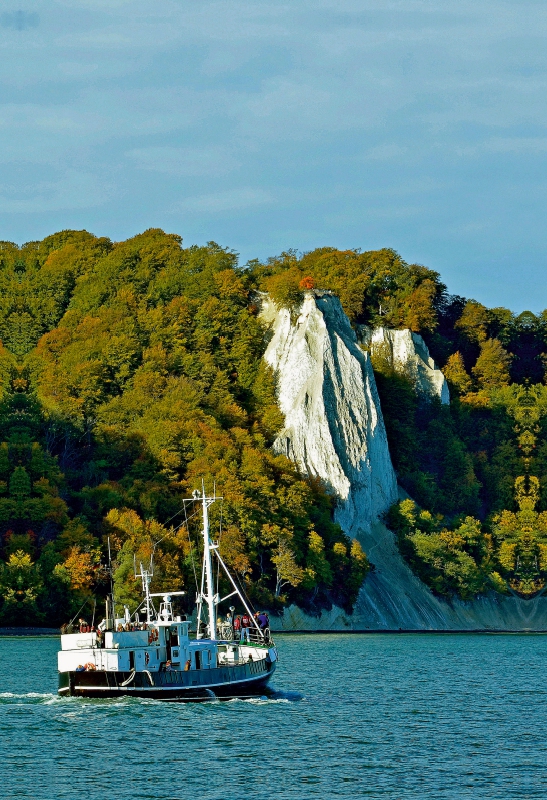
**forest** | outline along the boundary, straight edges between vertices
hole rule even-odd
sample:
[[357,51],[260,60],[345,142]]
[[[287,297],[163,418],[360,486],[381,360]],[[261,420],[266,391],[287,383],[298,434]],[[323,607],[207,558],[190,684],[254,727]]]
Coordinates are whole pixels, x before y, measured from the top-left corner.
[[450,406],[420,397],[406,374],[373,360],[397,480],[410,497],[392,508],[387,517],[404,557],[436,594],[469,598],[492,590],[529,597],[543,589],[547,575],[546,409],[547,313],[515,315],[503,308],[489,309],[472,300],[450,295],[436,271],[407,263],[392,249],[368,252],[322,248],[303,255],[291,250],[271,259],[240,265],[236,253],[215,243],[186,247],[179,236],[152,229],[119,244],[83,231],[64,231],[22,246],[0,242],[0,596],[0,625],[60,625],[84,605],[101,610],[111,577],[107,559],[108,545],[113,553],[112,572],[118,602],[134,606],[140,591],[133,573],[134,556],[146,562],[155,547],[154,591],[184,589],[192,606],[199,546],[195,520],[181,519],[182,500],[203,482],[224,498],[214,506],[213,524],[220,532],[220,552],[257,606],[280,612],[291,601],[314,613],[335,603],[350,612],[371,565],[357,540],[351,541],[333,520],[334,500],[320,483],[300,474],[286,457],[274,454],[270,447],[283,421],[275,400],[275,378],[264,362],[265,332],[259,318],[259,292],[268,292],[277,305],[297,309],[305,291],[319,287],[337,292],[352,324],[410,329],[421,334],[450,384]]
[[407,328],[423,337],[437,365],[441,367],[450,387],[451,405],[442,405],[434,398],[421,398],[408,374],[379,357],[371,356],[397,482],[409,495],[390,510],[385,521],[397,536],[400,551],[421,579],[438,595],[468,599],[493,591],[530,598],[544,589],[547,578],[547,393],[545,378],[547,363],[547,310],[537,314],[527,311],[517,315],[504,308],[488,308],[473,300],[449,294],[438,273],[423,266],[407,264],[393,249],[371,252],[343,251],[324,248],[302,255],[292,251],[252,267],[260,286],[285,307],[297,306],[306,287],[328,288],[337,293],[353,325],[382,326],[398,329]]
[[183,248],[180,237],[152,229],[128,241],[116,244],[84,232],[65,231],[19,248],[6,242],[0,248],[0,337],[3,344],[0,354],[0,528],[3,550],[0,578],[1,624],[63,624],[87,601],[100,606],[109,586],[108,542],[112,553],[117,602],[132,605],[140,594],[133,573],[133,555],[147,563],[157,541],[153,590],[185,590],[193,606],[195,566],[200,557],[194,521],[181,520],[182,500],[203,482],[224,499],[213,507],[212,526],[221,527],[220,552],[256,604],[277,611],[289,600],[311,608],[331,601],[350,609],[370,564],[357,541],[350,541],[333,521],[333,500],[318,483],[301,477],[287,459],[273,454],[270,445],[283,420],[276,406],[274,378],[262,360],[264,333],[253,298],[256,288],[251,270],[239,268],[235,254],[217,245]]

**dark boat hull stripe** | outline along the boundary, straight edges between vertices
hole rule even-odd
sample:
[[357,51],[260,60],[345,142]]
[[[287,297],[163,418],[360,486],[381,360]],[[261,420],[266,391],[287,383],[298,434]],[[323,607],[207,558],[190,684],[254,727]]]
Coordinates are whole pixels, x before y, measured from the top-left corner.
[[[275,662],[266,665],[265,660],[244,666],[185,672],[176,671],[156,673],[149,673],[155,684],[150,685],[149,674],[144,672],[135,673],[135,681],[129,685],[122,686],[123,681],[127,679],[128,673],[102,671],[81,673],[69,672],[59,674],[59,694],[84,697],[99,696],[103,697],[128,695],[135,696],[152,696],[159,699],[163,696],[201,699],[208,691],[221,696],[229,692],[231,696],[237,696],[239,691],[245,688],[251,691],[264,685],[275,671]],[[223,674],[212,677],[214,672]]]

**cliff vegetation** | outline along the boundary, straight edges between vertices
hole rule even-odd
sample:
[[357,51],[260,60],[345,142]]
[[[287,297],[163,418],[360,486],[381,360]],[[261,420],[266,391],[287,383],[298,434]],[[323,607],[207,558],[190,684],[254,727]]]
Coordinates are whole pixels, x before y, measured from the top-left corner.
[[203,481],[225,499],[215,506],[213,524],[221,529],[220,552],[257,604],[277,610],[292,601],[313,612],[334,602],[350,611],[370,564],[360,545],[333,522],[333,500],[319,482],[301,474],[286,457],[272,453],[271,444],[284,422],[276,402],[274,376],[264,362],[265,332],[258,318],[259,292],[268,292],[276,304],[297,311],[306,290],[321,289],[337,293],[352,324],[409,329],[422,335],[448,380],[452,399],[449,407],[420,396],[406,374],[379,358],[373,362],[391,453],[399,482],[412,498],[391,509],[389,518],[405,558],[436,594],[470,597],[486,591],[514,592],[526,597],[542,590],[547,579],[547,465],[545,364],[547,349],[547,313],[514,315],[507,309],[489,309],[472,300],[450,295],[437,273],[423,266],[406,264],[394,250],[363,252],[322,248],[302,255],[289,251],[267,261],[240,266],[235,253],[216,244],[184,247],[180,237],[153,229],[119,244],[83,231],[64,231],[20,247],[0,242],[0,458],[0,624],[61,623],[85,603],[101,602],[110,581],[105,565],[108,540],[115,555],[114,578],[118,600],[134,606],[139,590],[133,576],[133,555],[148,560],[156,541],[154,589],[185,589],[192,598],[199,547],[195,519],[182,519],[180,501]]
[[236,254],[211,242],[206,247],[183,247],[180,237],[152,229],[126,242],[114,243],[81,231],[65,231],[19,248],[7,242],[0,245],[0,335],[4,344],[0,352],[0,528],[4,559],[0,570],[1,624],[62,623],[87,600],[92,605],[106,593],[110,578],[105,567],[108,539],[115,554],[114,578],[118,600],[134,606],[139,593],[133,574],[133,554],[147,562],[156,541],[154,589],[186,589],[192,603],[199,550],[196,521],[181,518],[182,499],[204,483],[225,499],[213,507],[213,525],[221,528],[220,551],[257,604],[280,609],[290,598],[311,609],[331,601],[350,609],[369,566],[359,543],[350,541],[332,519],[333,501],[318,482],[302,477],[288,459],[271,453],[272,437],[283,421],[276,403],[273,376],[263,361],[264,331],[257,317],[252,273],[238,266]]
[[449,294],[438,273],[423,266],[407,264],[392,250],[365,252],[323,248],[301,255],[291,251],[252,267],[261,288],[283,306],[296,308],[304,291],[315,287],[336,292],[353,324],[408,329],[421,334],[448,381],[451,395],[450,406],[419,393],[405,370],[377,352],[372,357],[391,454],[399,482],[412,498],[399,503],[388,515],[387,522],[396,533],[402,554],[421,578],[439,595],[469,598],[488,591],[511,592],[527,598],[543,590],[547,580],[546,539],[547,481],[547,390],[544,383],[547,360],[547,311],[516,315],[506,308],[489,309],[476,301]]

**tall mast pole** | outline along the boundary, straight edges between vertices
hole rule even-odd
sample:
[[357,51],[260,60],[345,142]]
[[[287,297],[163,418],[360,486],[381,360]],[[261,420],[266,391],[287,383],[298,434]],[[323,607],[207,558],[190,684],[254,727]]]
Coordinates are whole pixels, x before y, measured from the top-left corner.
[[206,600],[208,608],[209,624],[209,631],[211,640],[216,640],[216,614],[214,598],[214,586],[212,565],[211,552],[211,545],[209,535],[208,504],[205,492],[203,479],[202,482],[203,529],[204,549],[204,561],[207,593]]
[[141,561],[141,572],[143,585],[143,589],[145,596],[146,618],[147,624],[150,624],[152,621],[152,614],[150,590],[151,575],[148,570],[145,571]]

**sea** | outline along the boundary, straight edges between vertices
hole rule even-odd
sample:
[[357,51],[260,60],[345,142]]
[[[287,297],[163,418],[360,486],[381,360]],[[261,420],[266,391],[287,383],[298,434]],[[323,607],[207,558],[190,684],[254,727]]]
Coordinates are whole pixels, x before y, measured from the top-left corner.
[[56,637],[0,637],[0,797],[39,800],[295,800],[314,798],[386,798],[412,800],[545,798],[547,794],[547,635],[436,634],[284,634],[277,637],[280,660],[270,695],[246,700],[175,703],[136,699],[94,700],[57,697]]

